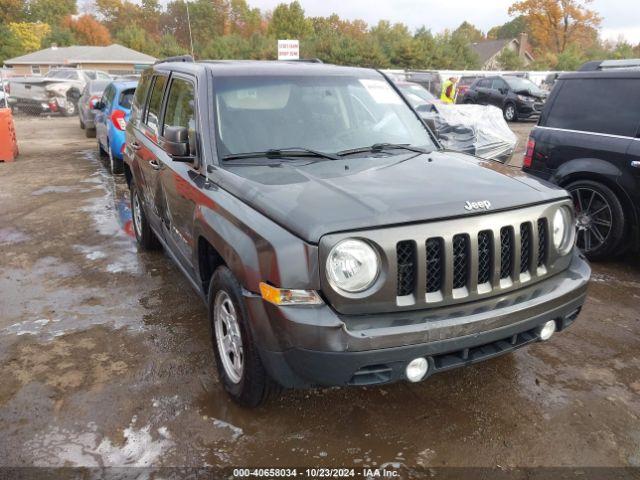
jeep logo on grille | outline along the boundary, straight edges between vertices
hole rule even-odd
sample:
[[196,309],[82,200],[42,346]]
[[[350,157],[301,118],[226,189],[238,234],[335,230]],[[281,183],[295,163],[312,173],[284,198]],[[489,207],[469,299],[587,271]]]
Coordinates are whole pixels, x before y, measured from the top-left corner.
[[481,201],[473,202],[467,201],[464,206],[465,210],[469,211],[478,210],[489,210],[491,207],[491,203],[487,200],[483,200],[485,201]]

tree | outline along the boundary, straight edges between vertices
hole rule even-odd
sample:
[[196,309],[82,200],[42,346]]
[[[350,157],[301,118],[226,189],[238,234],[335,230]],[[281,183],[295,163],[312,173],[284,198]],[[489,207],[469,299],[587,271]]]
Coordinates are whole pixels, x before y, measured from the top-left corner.
[[463,21],[456,30],[453,31],[452,35],[459,37],[468,43],[475,43],[480,41],[485,38],[483,33],[476,27],[467,21]]
[[529,33],[529,28],[526,16],[521,15],[501,25],[492,28],[488,31],[487,36],[488,39],[511,39],[516,37],[522,33]]
[[152,40],[144,29],[135,25],[116,33],[115,40],[119,43],[129,48],[154,56],[157,54],[157,44]]
[[498,57],[498,63],[500,64],[500,68],[504,70],[511,70],[509,71],[520,70],[526,66],[524,62],[517,52],[508,48],[504,48]]
[[50,33],[51,29],[49,25],[45,23],[17,22],[11,22],[8,26],[11,33],[18,41],[23,51],[27,53],[41,49],[43,41]]
[[25,4],[23,0],[0,0],[0,24],[4,24],[6,25],[12,22],[21,22],[26,20],[25,11]]
[[76,0],[33,0],[25,2],[29,21],[34,22],[42,22],[51,25],[57,24],[66,17],[77,13],[77,9]]
[[9,27],[0,23],[0,37],[2,40],[0,43],[0,65],[2,65],[5,60],[19,56],[27,52],[25,52],[19,38],[15,36]]
[[65,24],[72,32],[77,42],[83,45],[108,46],[112,43],[110,34],[108,29],[96,20],[92,15],[85,14],[75,19],[69,17],[65,20]]
[[597,30],[602,18],[594,11],[587,8],[584,4],[588,4],[592,0],[522,0],[513,4],[509,9],[509,15],[524,15],[529,26],[532,42],[538,50],[553,52],[559,54],[565,51],[569,45],[588,42],[592,42],[597,34]]
[[280,3],[273,11],[269,25],[268,32],[270,36],[279,39],[302,39],[311,35],[313,31],[313,27],[311,21],[306,17],[303,9],[297,0],[289,4]]

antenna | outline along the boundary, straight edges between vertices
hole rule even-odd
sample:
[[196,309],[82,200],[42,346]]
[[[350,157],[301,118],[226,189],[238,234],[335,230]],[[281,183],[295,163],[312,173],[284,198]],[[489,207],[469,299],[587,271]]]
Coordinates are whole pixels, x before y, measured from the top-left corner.
[[185,0],[187,14],[187,18],[189,34],[190,44],[191,56],[194,57],[194,53],[193,42],[191,25],[190,20],[190,15],[189,11],[188,0]]

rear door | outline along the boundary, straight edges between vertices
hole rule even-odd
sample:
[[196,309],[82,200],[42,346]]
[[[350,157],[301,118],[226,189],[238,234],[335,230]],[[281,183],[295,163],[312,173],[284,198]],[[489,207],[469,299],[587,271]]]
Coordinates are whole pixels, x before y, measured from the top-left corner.
[[106,152],[107,146],[107,134],[109,117],[111,110],[115,94],[115,88],[111,83],[105,90],[102,96],[101,101],[104,107],[100,110],[96,111],[95,118],[96,137],[99,143]]
[[488,104],[491,90],[492,78],[486,78],[481,80],[477,83],[476,90],[476,102],[480,104],[484,105]]
[[149,217],[149,221],[153,229],[160,234],[161,230],[161,217],[159,205],[163,203],[159,189],[159,174],[162,167],[159,157],[163,153],[158,144],[161,126],[160,122],[165,90],[169,76],[156,73],[151,80],[151,88],[142,117],[137,129],[136,140],[130,144],[134,150],[142,182],[141,188],[145,205],[145,211]]
[[195,101],[196,81],[193,77],[173,73],[171,79],[164,112],[162,134],[167,127],[186,127],[188,132],[190,152],[194,157],[194,162],[176,161],[164,151],[160,151],[159,160],[162,165],[160,179],[165,204],[161,210],[163,237],[182,265],[190,274],[194,274],[193,255],[195,249],[193,232],[195,208],[200,199],[206,198],[202,191],[205,178],[200,169],[200,151],[198,137],[198,126]]

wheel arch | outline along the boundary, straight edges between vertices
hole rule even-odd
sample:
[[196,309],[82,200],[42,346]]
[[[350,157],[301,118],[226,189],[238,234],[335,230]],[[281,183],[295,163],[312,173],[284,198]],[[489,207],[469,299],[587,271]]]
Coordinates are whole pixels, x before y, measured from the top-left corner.
[[[584,180],[588,180],[600,183],[611,189],[620,201],[624,210],[625,214],[630,221],[628,226],[637,228],[638,224],[638,215],[631,199],[626,192],[619,184],[616,176],[611,175],[616,172],[620,175],[623,175],[617,168],[609,163],[599,160],[595,162],[588,158],[588,165],[600,167],[587,170],[574,169],[568,170],[561,175],[555,174],[553,178],[553,182],[564,188],[575,181]],[[599,165],[601,162],[608,166]]]

